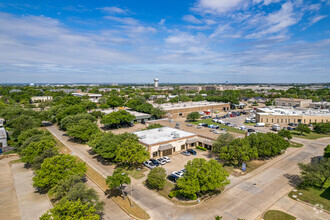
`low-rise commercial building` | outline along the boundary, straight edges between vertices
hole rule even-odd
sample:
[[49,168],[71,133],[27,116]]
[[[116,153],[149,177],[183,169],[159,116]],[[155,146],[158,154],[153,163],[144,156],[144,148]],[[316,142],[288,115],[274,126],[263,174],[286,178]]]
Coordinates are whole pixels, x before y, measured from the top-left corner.
[[186,117],[189,113],[193,112],[196,112],[207,111],[211,113],[217,113],[227,111],[231,110],[230,109],[230,104],[228,103],[208,102],[209,101],[202,101],[198,102],[190,102],[174,103],[154,104],[152,105],[155,107],[159,107],[164,110],[167,114],[166,118],[167,117],[171,118]]
[[171,155],[190,148],[196,147],[197,145],[207,147],[208,145],[210,150],[213,141],[205,138],[199,138],[196,134],[177,129],[168,127],[163,127],[159,128],[152,129],[134,132],[139,138],[139,142],[148,149],[149,153],[150,153],[150,157],[158,157]]
[[8,146],[7,143],[7,135],[6,131],[4,127],[1,127],[0,130],[0,148],[4,148]]
[[80,92],[76,93],[72,93],[73,96],[81,97],[86,96],[88,96],[90,101],[97,103],[98,103],[101,98],[102,98],[102,94],[85,93]]
[[276,106],[289,107],[295,107],[308,108],[312,101],[311,99],[302,99],[284,98],[276,98],[274,101]]
[[34,103],[40,102],[44,102],[53,100],[53,97],[51,96],[34,96],[36,97],[31,97],[31,101]]
[[279,124],[300,123],[304,124],[317,123],[322,123],[329,122],[330,120],[330,113],[329,109],[325,110],[304,109],[288,108],[258,108],[257,111],[256,118],[257,122],[269,124]]

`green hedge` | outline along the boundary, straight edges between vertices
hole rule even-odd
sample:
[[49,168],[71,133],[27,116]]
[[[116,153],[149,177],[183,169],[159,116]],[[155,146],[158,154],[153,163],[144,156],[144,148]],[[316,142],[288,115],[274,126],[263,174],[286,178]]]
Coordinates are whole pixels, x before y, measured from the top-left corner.
[[196,148],[204,151],[207,151],[207,149],[203,147],[199,146],[196,146]]
[[168,196],[171,198],[176,197],[179,193],[179,191],[171,191]]

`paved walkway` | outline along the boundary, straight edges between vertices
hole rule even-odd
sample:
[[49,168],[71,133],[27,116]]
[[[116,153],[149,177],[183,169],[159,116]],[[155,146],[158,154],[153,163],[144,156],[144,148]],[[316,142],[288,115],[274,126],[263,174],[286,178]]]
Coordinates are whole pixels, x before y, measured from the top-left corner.
[[298,202],[292,199],[287,196],[284,196],[273,205],[270,209],[271,210],[279,210],[289,214],[293,216],[297,217],[298,220],[300,219],[305,220],[325,220],[329,219],[329,215],[328,214],[324,212],[320,212],[319,210],[314,210],[313,207],[307,205],[300,202]]
[[15,191],[14,183],[13,179],[9,162],[12,160],[15,160],[19,158],[16,155],[15,157],[5,158],[1,159],[0,162],[0,219],[20,220],[20,215],[19,211],[18,202]]
[[[266,164],[246,175],[238,178],[229,185],[224,193],[208,200],[197,206],[176,206],[168,200],[143,186],[140,180],[136,180],[132,178],[132,186],[134,187],[133,196],[134,201],[141,207],[148,212],[152,219],[213,219],[217,215],[223,216],[223,220],[240,218],[249,219],[255,219],[262,215],[263,212],[267,210],[280,199],[288,194],[293,188],[290,182],[290,176],[299,174],[298,162],[309,162],[311,157],[323,154],[323,149],[327,143],[329,143],[330,138],[325,139],[320,139],[316,141],[301,139],[294,140],[306,145],[301,148],[289,148],[284,154],[273,159]],[[66,136],[63,136],[63,132],[54,127],[48,127],[49,130],[76,154],[82,158],[91,166],[105,177],[112,174],[113,166],[109,166],[102,164],[87,153],[89,146],[80,145],[70,142]]]
[[46,194],[41,194],[35,191],[32,184],[32,179],[34,175],[32,170],[24,168],[24,163],[17,163],[12,165],[11,169],[14,180],[14,184],[21,216],[21,220],[28,220],[39,219],[45,212],[53,207]]

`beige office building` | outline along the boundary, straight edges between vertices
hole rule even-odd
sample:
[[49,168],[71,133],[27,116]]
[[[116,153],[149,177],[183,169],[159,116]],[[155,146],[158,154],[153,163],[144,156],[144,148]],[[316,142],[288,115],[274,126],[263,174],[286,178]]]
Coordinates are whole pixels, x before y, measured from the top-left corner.
[[139,141],[142,145],[146,147],[149,153],[151,158],[158,157],[166,156],[175,154],[187,149],[196,147],[197,146],[202,146],[210,150],[214,140],[207,139],[204,137],[199,137],[196,134],[177,129],[169,127],[162,127],[158,128],[133,132],[135,134],[139,137]]
[[202,101],[198,102],[190,102],[174,103],[156,104],[152,105],[155,107],[159,107],[164,110],[167,114],[166,117],[171,118],[186,117],[189,113],[193,112],[197,112],[208,111],[211,113],[218,113],[228,111],[230,110],[230,104],[228,103],[208,102],[209,101]]
[[308,108],[312,102],[312,100],[310,99],[302,99],[284,98],[276,98],[274,101],[276,106],[289,107],[295,107]]
[[259,122],[269,124],[279,124],[300,123],[304,124],[317,123],[322,123],[329,122],[330,120],[330,111],[328,110],[301,109],[285,108],[258,108],[257,111],[256,118],[257,122]]

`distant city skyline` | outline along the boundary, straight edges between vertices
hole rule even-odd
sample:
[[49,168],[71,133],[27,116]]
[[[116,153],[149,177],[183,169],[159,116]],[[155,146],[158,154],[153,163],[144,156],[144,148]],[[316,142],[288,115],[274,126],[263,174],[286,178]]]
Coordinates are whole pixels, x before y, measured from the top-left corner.
[[155,1],[149,0],[129,1],[125,0],[101,1],[77,1],[67,0],[49,1],[3,0],[0,4],[0,69],[1,83],[154,83],[153,79],[158,77],[160,86],[164,83],[234,83],[315,83],[330,82],[330,0],[205,0]]

